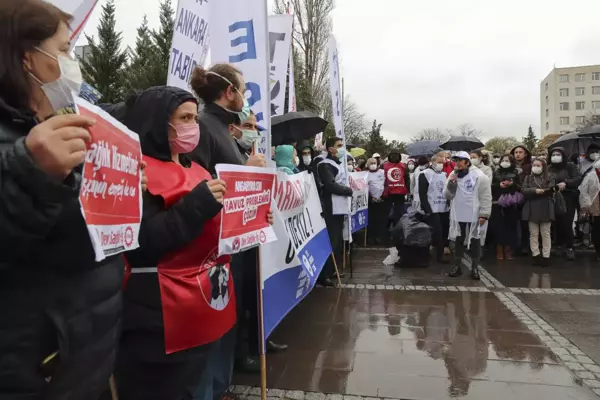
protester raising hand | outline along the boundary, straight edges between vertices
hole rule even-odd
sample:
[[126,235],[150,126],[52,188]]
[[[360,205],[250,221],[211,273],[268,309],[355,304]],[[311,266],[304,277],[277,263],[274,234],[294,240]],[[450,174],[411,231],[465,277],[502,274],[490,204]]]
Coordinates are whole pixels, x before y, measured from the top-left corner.
[[87,146],[91,139],[91,135],[87,128],[91,127],[96,122],[88,117],[73,114],[67,115],[55,116],[36,126],[30,131],[25,140],[25,145],[36,166],[52,177],[61,181],[69,175],[73,168],[84,162]]
[[246,161],[246,166],[261,167],[265,167],[266,165],[266,160],[264,155],[262,154],[255,154],[251,156],[250,156],[247,162]]

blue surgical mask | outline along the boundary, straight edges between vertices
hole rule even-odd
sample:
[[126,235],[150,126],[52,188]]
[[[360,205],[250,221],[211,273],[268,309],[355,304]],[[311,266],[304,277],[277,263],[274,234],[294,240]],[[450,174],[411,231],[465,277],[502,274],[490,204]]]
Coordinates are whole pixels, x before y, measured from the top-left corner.
[[241,97],[243,102],[242,110],[238,111],[228,110],[230,109],[225,108],[225,110],[238,116],[241,124],[247,121],[251,113],[251,109],[248,101],[244,95],[240,92],[230,80],[226,78],[219,74],[212,71],[207,71],[207,74],[211,74],[220,77],[233,87]]
[[337,151],[337,156],[340,161],[344,160],[343,159],[346,155],[346,150],[343,148],[338,148]]

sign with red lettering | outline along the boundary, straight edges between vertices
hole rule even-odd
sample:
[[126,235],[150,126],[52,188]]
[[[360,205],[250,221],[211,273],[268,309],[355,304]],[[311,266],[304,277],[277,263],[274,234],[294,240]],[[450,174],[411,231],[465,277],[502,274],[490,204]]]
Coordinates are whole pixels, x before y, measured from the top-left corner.
[[274,169],[222,164],[218,164],[215,168],[219,179],[226,181],[227,189],[223,201],[220,238],[219,239],[219,255],[228,254],[234,254],[256,246],[278,240],[268,220],[268,214],[271,209],[273,186],[276,173]]
[[97,122],[90,129],[92,140],[88,148],[82,172],[82,184],[79,197],[82,213],[85,220],[96,255],[96,262],[110,256],[139,247],[138,236],[142,214],[142,203],[140,166],[142,155],[138,136],[104,111],[80,98],[76,98],[75,103],[79,114],[92,118]]

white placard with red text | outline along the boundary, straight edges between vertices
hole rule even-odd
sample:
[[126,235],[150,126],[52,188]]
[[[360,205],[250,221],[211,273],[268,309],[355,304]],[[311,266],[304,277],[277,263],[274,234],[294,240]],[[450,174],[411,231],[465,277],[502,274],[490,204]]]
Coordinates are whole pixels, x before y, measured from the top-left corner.
[[219,255],[239,253],[250,248],[277,240],[276,236],[272,227],[268,222],[268,214],[271,208],[276,170],[269,168],[262,168],[223,164],[217,164],[215,168],[219,179],[226,182],[227,188],[223,201],[223,208],[221,212],[221,226],[219,242]]
[[97,122],[90,129],[92,141],[88,148],[82,172],[82,184],[79,197],[82,213],[85,220],[96,255],[96,262],[110,256],[139,247],[138,237],[142,214],[141,176],[140,169],[142,154],[138,135],[99,108],[76,96],[75,105],[79,114],[93,118]]

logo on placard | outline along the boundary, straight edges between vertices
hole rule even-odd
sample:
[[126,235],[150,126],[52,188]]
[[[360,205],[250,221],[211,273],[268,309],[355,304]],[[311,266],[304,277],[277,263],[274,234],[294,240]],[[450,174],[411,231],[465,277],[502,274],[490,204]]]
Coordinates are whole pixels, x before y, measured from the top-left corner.
[[259,239],[261,243],[265,243],[266,241],[266,236],[265,232],[261,230],[260,233]]
[[131,247],[133,244],[134,239],[134,235],[133,228],[130,226],[129,226],[125,229],[124,240],[126,247]]
[[226,265],[221,264],[217,264],[209,270],[208,273],[210,285],[210,294],[211,294],[209,303],[212,308],[219,311],[224,309],[227,307],[230,298],[228,290],[228,285],[230,277],[230,272]]
[[240,249],[241,242],[239,237],[236,237],[233,242],[232,247],[234,251],[236,251]]

